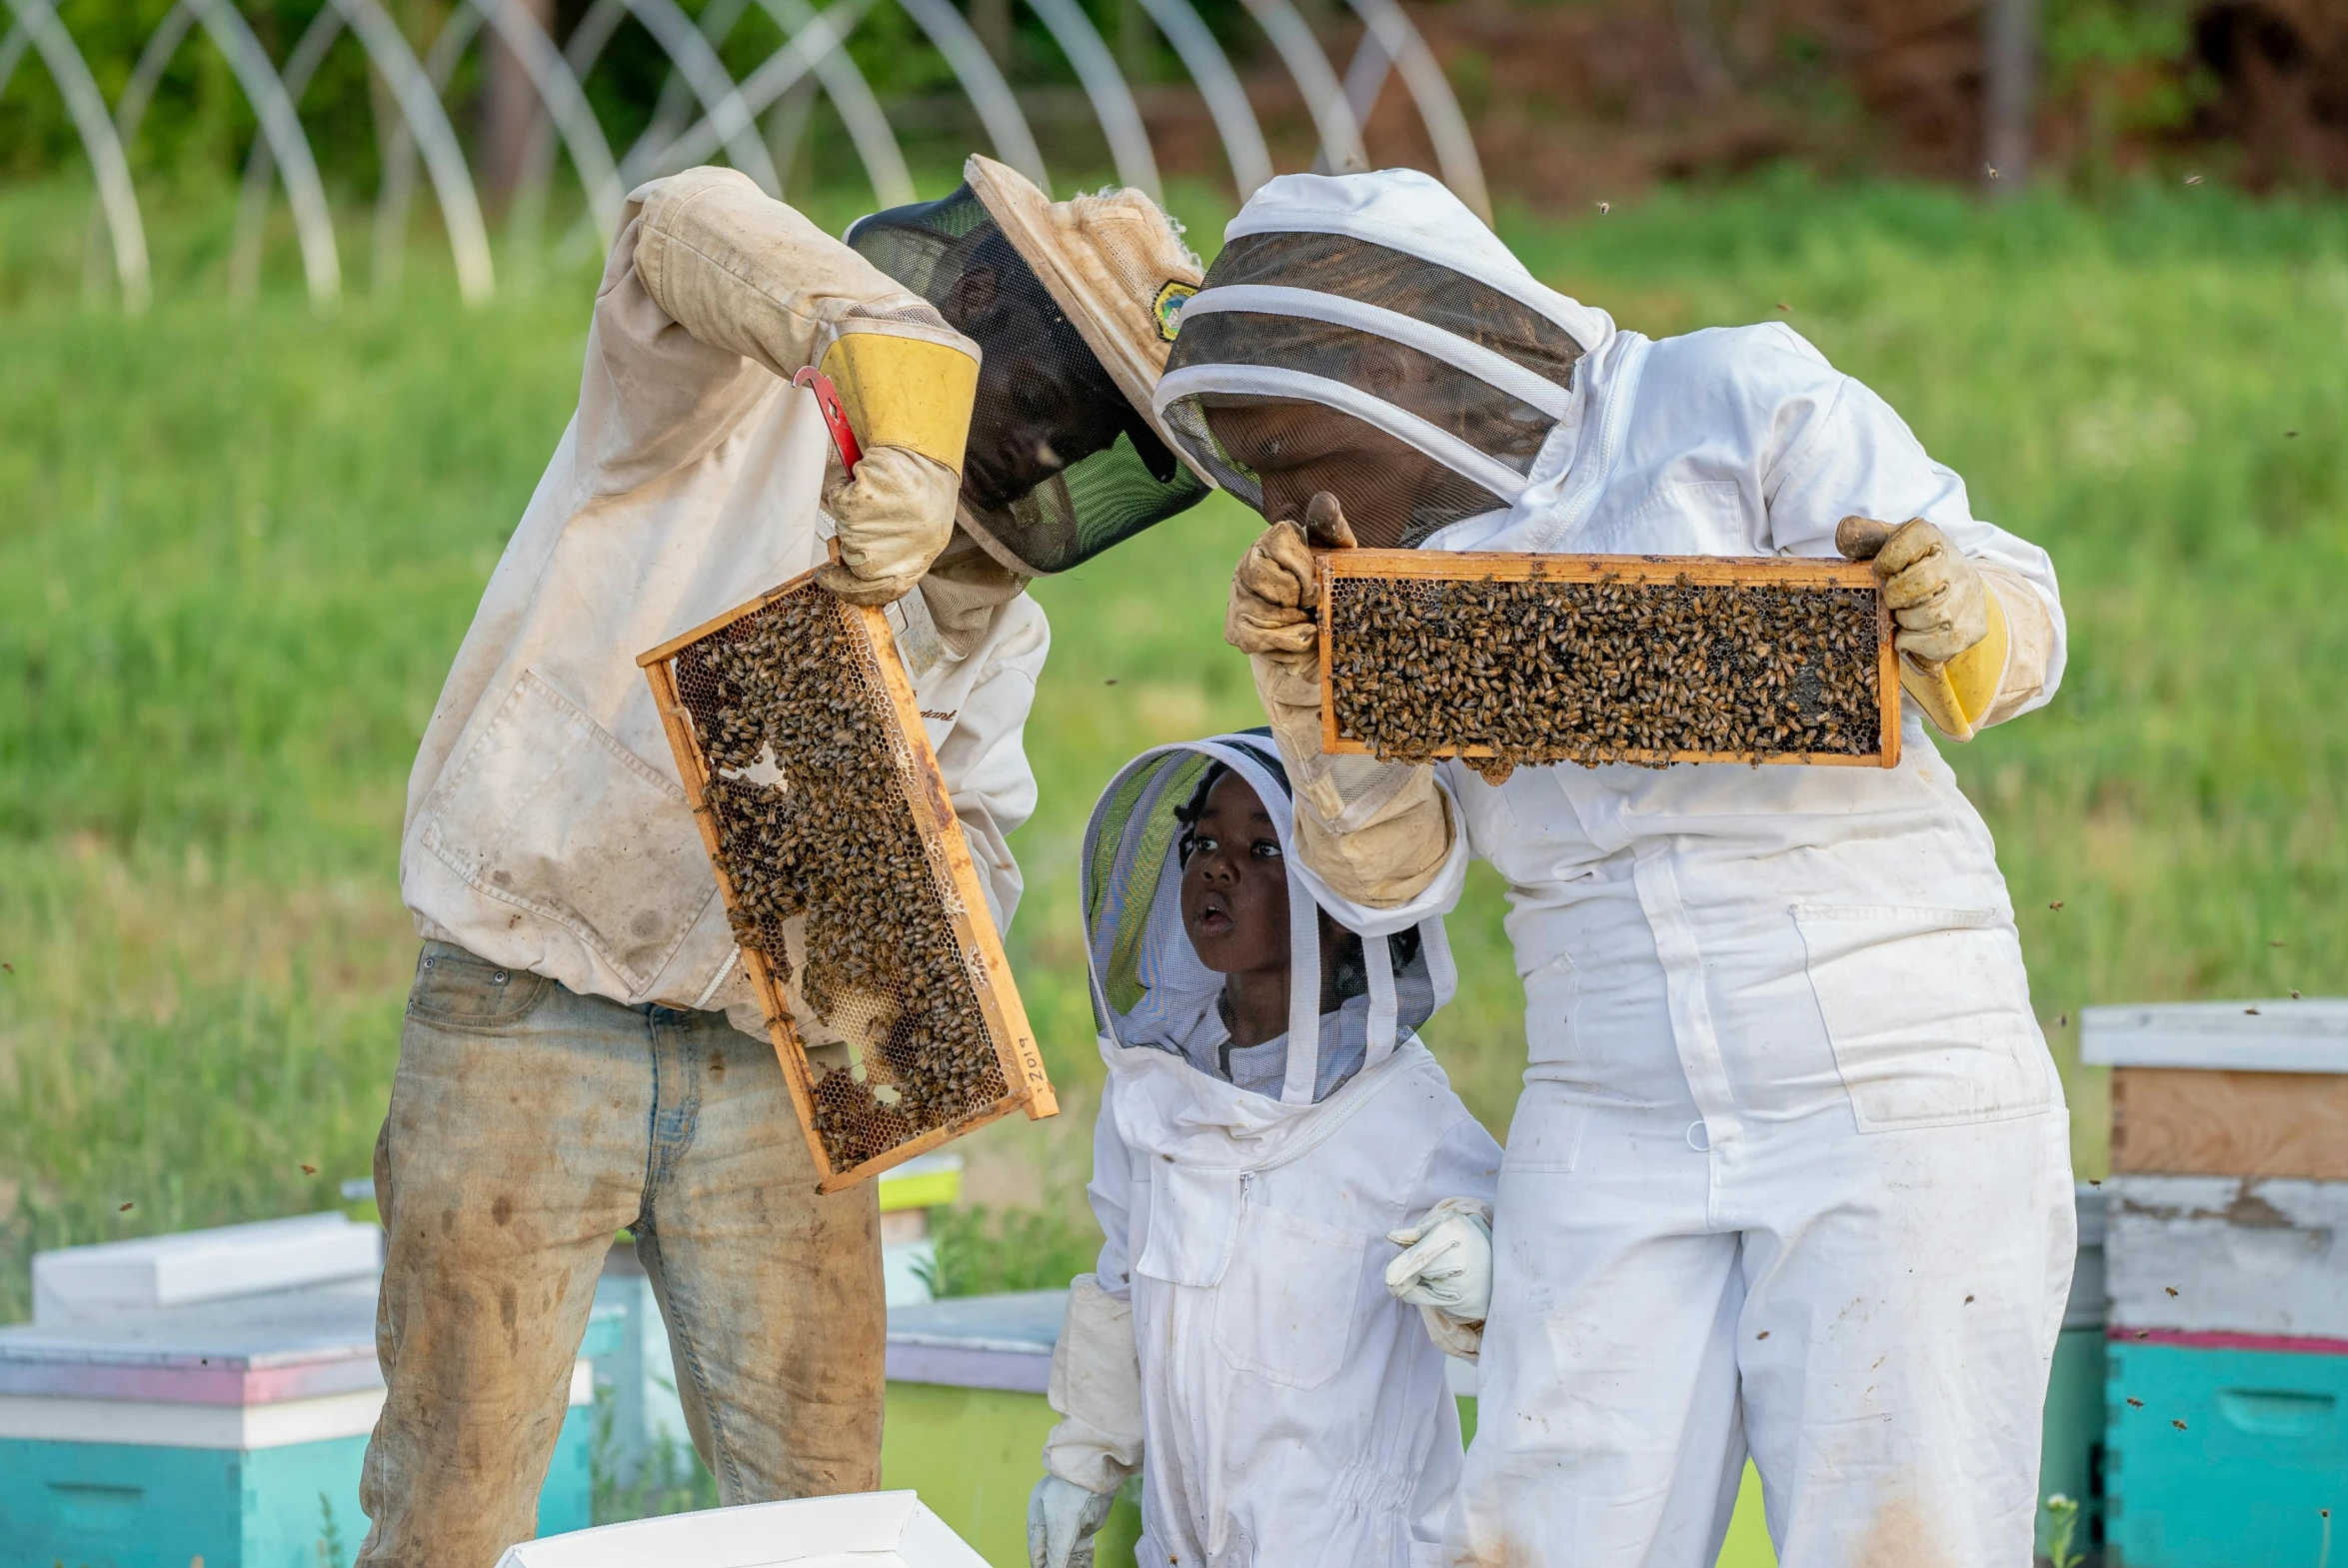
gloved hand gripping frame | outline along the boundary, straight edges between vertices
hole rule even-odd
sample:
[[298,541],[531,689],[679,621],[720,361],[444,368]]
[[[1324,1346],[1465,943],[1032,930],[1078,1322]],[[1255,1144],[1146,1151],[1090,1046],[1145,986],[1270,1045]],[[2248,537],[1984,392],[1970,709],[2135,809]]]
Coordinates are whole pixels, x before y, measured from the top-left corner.
[[[798,1114],[828,1192],[850,1186],[1019,1108],[1041,1120],[1058,1106],[913,691],[883,610],[843,603],[808,574],[640,656]],[[794,734],[840,744],[841,755],[822,759],[781,741]],[[791,1007],[791,990],[830,1040],[811,1045]],[[773,667],[795,647],[803,654],[788,670]],[[851,960],[827,973],[826,952]]]

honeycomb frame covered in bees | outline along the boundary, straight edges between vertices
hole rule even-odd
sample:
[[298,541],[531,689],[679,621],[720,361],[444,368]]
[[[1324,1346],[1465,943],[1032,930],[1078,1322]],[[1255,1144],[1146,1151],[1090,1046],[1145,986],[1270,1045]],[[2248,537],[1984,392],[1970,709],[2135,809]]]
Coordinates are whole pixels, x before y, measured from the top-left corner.
[[640,656],[796,1110],[827,1192],[849,1186],[1018,1109],[1039,1120],[1058,1105],[885,613],[840,601],[808,574]]
[[1316,553],[1323,752],[1410,761],[1457,756],[1495,782],[1513,766],[1704,763],[1895,767],[1899,761],[1900,689],[1891,618],[1869,564],[1817,559],[1554,555],[1340,548]]

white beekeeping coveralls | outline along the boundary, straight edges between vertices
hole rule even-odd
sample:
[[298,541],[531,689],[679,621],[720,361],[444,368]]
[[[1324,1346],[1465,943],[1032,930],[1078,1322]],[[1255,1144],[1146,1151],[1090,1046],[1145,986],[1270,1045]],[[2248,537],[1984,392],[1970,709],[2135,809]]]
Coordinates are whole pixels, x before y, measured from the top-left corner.
[[[1302,873],[1348,926],[1393,930],[1451,905],[1467,845],[1506,878],[1531,1061],[1500,1174],[1477,1431],[1448,1537],[1454,1562],[1691,1568],[1716,1556],[1748,1449],[1762,1474],[1779,1560],[1790,1567],[2025,1562],[2031,1552],[2042,1396],[2075,1248],[2065,1104],[2032,1011],[2017,934],[1990,837],[1908,705],[1898,769],[1524,767],[1496,787],[1453,762],[1441,797],[1424,772],[1317,756],[1311,680],[1259,656],[1257,678],[1298,785]],[[1186,320],[1159,398],[1170,427],[1242,496],[1257,478],[1204,424],[1218,398],[1280,398],[1340,411],[1442,468],[1408,497],[1401,537],[1423,549],[1827,557],[1844,516],[1929,520],[1981,571],[2010,632],[1987,723],[2042,705],[2061,677],[2064,624],[2045,553],[1972,515],[1961,479],[1930,459],[1894,411],[1781,323],[1652,341],[1540,286],[1468,212],[1423,175],[1399,173],[1272,180],[1243,209]],[[1412,824],[1426,847],[1369,865],[1344,847],[1359,826]],[[1302,500],[1270,495],[1269,518]]]
[[[410,781],[401,887],[421,934],[625,1003],[724,1009],[740,1029],[766,1034],[637,654],[824,562],[830,526],[819,505],[832,447],[812,396],[790,384],[794,370],[923,344],[977,352],[923,300],[731,170],[697,169],[632,192],[600,289],[586,351],[580,405],[492,578],[433,714]],[[1033,811],[1037,788],[1021,740],[1050,637],[1042,608],[976,548],[951,547],[919,589],[887,609],[997,922],[1008,923],[1023,883],[1006,838]],[[904,378],[870,377],[871,414]]]
[[1461,1103],[1413,1030],[1450,994],[1454,982],[1438,919],[1418,926],[1418,952],[1396,970],[1380,936],[1364,941],[1365,992],[1320,1015],[1318,911],[1289,860],[1291,974],[1289,1034],[1231,1054],[1231,1079],[1218,1074],[1220,977],[1200,964],[1180,923],[1178,829],[1173,813],[1216,762],[1245,779],[1287,844],[1288,791],[1261,736],[1230,736],[1145,753],[1109,785],[1087,831],[1083,876],[1093,977],[1107,1069],[1089,1194],[1106,1236],[1097,1273],[1078,1279],[1054,1370],[1055,1407],[1066,1417],[1045,1449],[1048,1470],[1090,1491],[1109,1491],[1138,1465],[1144,1478],[1143,1568],[1374,1568],[1436,1561],[1442,1516],[1460,1466],[1459,1426],[1443,1360],[1415,1309],[1388,1296],[1382,1274],[1399,1249],[1385,1237],[1445,1199],[1486,1199],[1499,1149]]

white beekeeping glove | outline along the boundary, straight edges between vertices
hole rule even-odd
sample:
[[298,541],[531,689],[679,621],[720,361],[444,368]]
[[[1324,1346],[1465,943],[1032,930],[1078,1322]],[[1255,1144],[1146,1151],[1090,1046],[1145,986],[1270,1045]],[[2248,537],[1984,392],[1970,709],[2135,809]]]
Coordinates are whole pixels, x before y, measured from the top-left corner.
[[1412,1225],[1388,1233],[1387,1240],[1406,1249],[1388,1264],[1384,1277],[1387,1291],[1399,1301],[1418,1306],[1431,1336],[1446,1353],[1472,1358],[1480,1344],[1481,1326],[1489,1307],[1492,1285],[1493,1257],[1488,1204],[1476,1199],[1448,1198],[1434,1205]]
[[1032,1491],[1028,1519],[1029,1559],[1031,1568],[1095,1568],[1094,1538],[1108,1518],[1116,1493],[1095,1493],[1055,1475],[1047,1474]]
[[1140,1466],[1144,1437],[1140,1364],[1130,1301],[1111,1295],[1094,1273],[1076,1277],[1050,1371],[1047,1402],[1063,1418],[1048,1436],[1043,1455],[1047,1474],[1031,1494],[1029,1525],[1030,1568],[1093,1568],[1093,1537],[1108,1516],[1117,1488]]

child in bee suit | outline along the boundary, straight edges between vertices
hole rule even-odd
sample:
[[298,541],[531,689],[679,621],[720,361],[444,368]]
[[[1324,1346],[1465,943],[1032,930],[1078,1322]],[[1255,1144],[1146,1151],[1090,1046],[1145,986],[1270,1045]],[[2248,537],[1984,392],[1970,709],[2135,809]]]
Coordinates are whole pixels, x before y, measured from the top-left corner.
[[1461,1465],[1461,1441],[1443,1354],[1474,1355],[1489,1281],[1488,1207],[1499,1153],[1413,1031],[1452,993],[1454,978],[1440,920],[1358,934],[1334,925],[1292,875],[1288,783],[1269,739],[1261,733],[1153,750],[1120,773],[1093,813],[1081,871],[1106,1074],[1089,1197],[1106,1234],[1097,1272],[1076,1279],[1050,1382],[1057,1425],[1029,1514],[1034,1568],[1085,1566],[1115,1490],[1137,1467],[1144,1476],[1142,1566],[1403,1568],[1436,1560],[1442,1517]]

